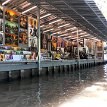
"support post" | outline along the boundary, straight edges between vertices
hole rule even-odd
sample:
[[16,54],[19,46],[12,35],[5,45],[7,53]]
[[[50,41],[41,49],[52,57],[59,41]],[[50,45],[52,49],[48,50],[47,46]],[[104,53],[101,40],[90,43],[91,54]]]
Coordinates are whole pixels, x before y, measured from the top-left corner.
[[50,42],[51,38],[51,35],[48,35],[48,41],[49,39],[48,44],[48,51],[51,51],[51,40]]
[[104,64],[104,42],[102,40],[102,58]]
[[79,29],[77,27],[77,48],[78,54],[77,52],[78,58],[78,66],[80,70],[80,63],[79,50]]
[[94,39],[94,62],[96,66],[96,51],[97,53],[96,47],[96,43]]
[[41,39],[40,26],[40,10],[38,6],[37,9],[37,30],[38,42],[38,64],[39,76],[41,74],[40,69],[41,71],[41,63],[40,59],[41,55]]

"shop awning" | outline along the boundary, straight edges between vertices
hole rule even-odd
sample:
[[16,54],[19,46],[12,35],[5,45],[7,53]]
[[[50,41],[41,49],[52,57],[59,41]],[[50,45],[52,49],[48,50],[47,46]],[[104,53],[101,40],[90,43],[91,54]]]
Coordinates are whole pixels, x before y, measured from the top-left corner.
[[[4,5],[6,6],[17,11],[22,12],[36,5],[40,6],[41,10],[40,9],[41,21],[41,28],[42,28],[44,32],[51,32],[52,34],[56,34],[69,40],[70,39],[75,39],[74,36],[75,34],[76,36],[77,26],[79,29],[79,36],[82,37],[87,37],[91,38],[94,36],[98,38],[103,40],[107,40],[107,23],[105,19],[100,11],[95,4],[93,0],[5,0],[1,0],[2,4],[3,3],[6,1],[8,1],[9,2]],[[36,9],[32,9],[32,10],[26,13],[29,17],[30,15],[36,17],[37,10]],[[56,20],[57,24],[53,22],[55,22]],[[69,25],[66,25],[67,24]]]

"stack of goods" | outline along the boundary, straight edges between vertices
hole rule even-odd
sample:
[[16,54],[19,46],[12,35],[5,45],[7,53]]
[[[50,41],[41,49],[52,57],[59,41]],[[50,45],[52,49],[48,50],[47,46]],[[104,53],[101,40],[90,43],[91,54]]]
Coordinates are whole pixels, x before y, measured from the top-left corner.
[[5,43],[8,47],[9,45],[12,46],[18,46],[18,33],[19,29],[18,24],[18,20],[19,14],[12,10],[10,10],[6,9],[5,14]]

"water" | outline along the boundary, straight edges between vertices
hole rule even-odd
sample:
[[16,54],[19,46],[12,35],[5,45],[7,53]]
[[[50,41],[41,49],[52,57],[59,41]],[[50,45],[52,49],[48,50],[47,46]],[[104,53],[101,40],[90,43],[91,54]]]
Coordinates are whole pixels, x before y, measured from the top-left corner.
[[[105,92],[104,95],[107,95],[107,87],[106,89],[107,83],[106,84],[107,78],[107,65],[104,66],[102,66],[94,67],[89,69],[85,69],[80,71],[75,71],[70,73],[56,74],[52,76],[46,76],[39,78],[36,77],[36,78],[19,81],[10,82],[6,83],[0,83],[0,107],[89,107],[88,105],[94,103],[90,100],[93,98],[95,98],[95,101],[93,100],[95,103],[96,100],[98,105],[98,101],[100,102],[99,98],[97,102],[97,98],[99,97],[100,98],[97,94],[99,94],[99,92]],[[104,102],[101,102],[101,104],[106,104],[107,102],[107,96],[106,96],[100,100]],[[96,93],[96,89],[98,88],[98,93]],[[84,103],[88,103],[87,104],[84,106]],[[103,106],[101,107],[105,107],[107,106]],[[93,107],[92,105],[89,106]],[[81,104],[80,102],[81,100]]]

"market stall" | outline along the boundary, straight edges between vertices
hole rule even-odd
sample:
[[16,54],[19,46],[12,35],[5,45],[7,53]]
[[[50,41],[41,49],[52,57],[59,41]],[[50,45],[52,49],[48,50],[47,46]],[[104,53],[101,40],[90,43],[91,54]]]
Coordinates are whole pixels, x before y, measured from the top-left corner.
[[37,46],[37,32],[36,34],[37,28],[37,22],[36,18],[32,18],[25,15],[23,15],[19,12],[17,12],[13,10],[6,7],[4,7],[0,6],[0,61],[13,61],[30,60],[36,60],[36,57],[38,56],[32,57],[34,54],[33,52],[36,50],[29,49],[29,47],[34,48],[38,47]]
[[[38,58],[40,58],[39,60],[55,60],[56,53],[60,54],[60,59],[62,60],[66,60],[64,59],[70,60],[80,58],[80,54],[87,54],[88,57],[84,57],[83,59],[92,58],[94,58],[89,56],[93,56],[95,57],[96,50],[95,48],[97,44],[94,43],[94,39],[96,39],[96,43],[99,39],[90,34],[86,31],[73,25],[73,24],[69,22],[59,18],[59,17],[53,14],[49,13],[45,10],[40,8],[38,12],[38,7],[33,4],[29,2],[24,0],[21,2],[16,1],[18,2],[19,6],[18,8],[16,2],[12,1],[16,7],[15,9],[12,5],[7,4],[11,1],[11,0],[7,2],[3,2],[2,5],[7,5],[5,6],[0,6],[0,46],[1,50],[0,51],[3,58],[2,60],[4,61],[11,60],[38,60]],[[7,58],[12,55],[12,58]],[[39,23],[41,25],[38,27]],[[40,37],[37,36],[40,35]],[[96,57],[98,56],[97,54]]]

